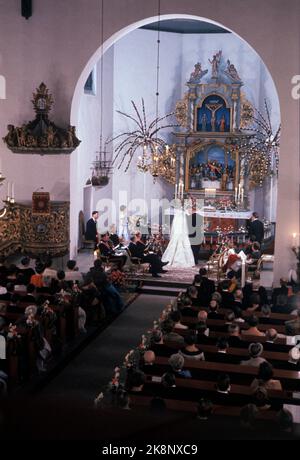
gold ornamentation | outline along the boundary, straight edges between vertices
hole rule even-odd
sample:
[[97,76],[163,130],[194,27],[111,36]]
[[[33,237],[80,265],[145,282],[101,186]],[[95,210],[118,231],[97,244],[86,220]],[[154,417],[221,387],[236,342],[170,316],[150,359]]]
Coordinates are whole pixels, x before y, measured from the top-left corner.
[[275,131],[272,125],[270,109],[265,99],[265,109],[263,113],[254,107],[251,119],[251,127],[248,128],[248,132],[253,132],[248,142],[241,146],[241,154],[246,169],[246,173],[249,177],[250,186],[255,187],[259,186],[262,187],[267,177],[277,176],[278,172],[281,125]]
[[67,130],[56,126],[49,118],[49,113],[53,104],[53,98],[45,84],[41,83],[39,87],[33,95],[32,103],[36,114],[35,119],[19,127],[9,124],[7,128],[9,133],[2,139],[13,153],[22,153],[55,154],[59,153],[66,154],[70,153],[82,142],[76,137],[75,126],[69,126]]
[[33,98],[31,102],[33,103],[34,109],[37,114],[48,114],[50,111],[52,107],[54,101],[52,95],[49,91],[45,84],[42,82],[39,87],[39,88],[36,89],[36,93],[33,93]]
[[253,106],[249,100],[246,97],[244,93],[241,93],[241,114],[240,129],[247,129],[253,122],[254,110]]
[[176,104],[175,112],[176,118],[180,126],[187,128],[188,124],[188,104],[189,96],[190,95],[186,94],[183,99],[178,101]]
[[69,202],[62,202],[60,203],[51,203],[51,212],[47,215],[34,215],[31,206],[16,204],[9,206],[6,215],[0,221],[0,253],[6,255],[12,254],[18,250],[34,255],[38,255],[46,252],[53,256],[63,255],[67,253],[69,245]]

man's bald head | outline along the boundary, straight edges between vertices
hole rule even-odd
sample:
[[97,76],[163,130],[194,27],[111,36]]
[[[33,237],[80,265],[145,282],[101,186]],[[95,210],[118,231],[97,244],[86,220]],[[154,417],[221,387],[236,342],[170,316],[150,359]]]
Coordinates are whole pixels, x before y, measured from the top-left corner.
[[147,350],[144,354],[144,363],[150,365],[148,364],[153,364],[155,361],[155,357],[156,359],[155,353],[151,350]]
[[207,321],[207,317],[208,315],[206,311],[202,310],[200,312],[199,310],[198,316],[198,320],[201,322],[205,322]]

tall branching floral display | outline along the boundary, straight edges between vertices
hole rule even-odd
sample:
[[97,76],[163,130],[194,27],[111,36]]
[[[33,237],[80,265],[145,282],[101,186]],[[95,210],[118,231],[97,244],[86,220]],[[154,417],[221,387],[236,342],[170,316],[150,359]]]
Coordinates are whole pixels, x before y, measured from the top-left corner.
[[264,103],[265,112],[264,114],[255,107],[249,117],[250,126],[247,130],[254,135],[250,138],[249,142],[242,146],[242,159],[244,162],[246,175],[249,179],[249,187],[254,188],[258,186],[262,186],[267,178],[273,176],[277,176],[278,172],[281,125],[274,131],[271,121],[270,110],[266,100]]

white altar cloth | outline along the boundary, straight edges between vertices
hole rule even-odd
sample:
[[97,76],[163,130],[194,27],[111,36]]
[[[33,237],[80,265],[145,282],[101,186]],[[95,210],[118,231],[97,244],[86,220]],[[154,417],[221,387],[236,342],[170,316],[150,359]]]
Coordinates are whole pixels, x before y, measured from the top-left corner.
[[[244,220],[250,219],[252,215],[252,211],[242,211],[238,212],[234,211],[226,211],[228,212],[221,211],[215,210],[217,211],[210,211],[198,210],[197,213],[198,214],[204,217],[223,218],[229,219]],[[165,215],[174,215],[174,208],[169,208],[165,210]]]

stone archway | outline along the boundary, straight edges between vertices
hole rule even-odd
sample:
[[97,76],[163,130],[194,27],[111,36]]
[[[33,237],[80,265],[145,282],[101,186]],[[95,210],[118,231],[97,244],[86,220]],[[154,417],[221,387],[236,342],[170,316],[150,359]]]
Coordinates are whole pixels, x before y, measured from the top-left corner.
[[[112,36],[99,47],[90,59],[83,70],[77,83],[72,101],[71,116],[71,124],[77,125],[81,94],[82,94],[84,84],[89,74],[95,65],[110,47],[128,34],[142,26],[158,21],[158,17],[153,16],[134,23],[124,28]],[[228,30],[253,49],[244,39],[233,31],[221,24],[206,18],[203,18],[198,16],[178,14],[161,15],[161,20],[176,19],[190,19],[207,22],[214,24]],[[70,182],[71,194],[71,198],[73,195],[72,190],[76,190],[77,185],[76,176],[76,159],[72,158],[71,161],[71,178]],[[76,244],[78,232],[78,229],[75,224],[71,229],[71,254],[74,256],[77,250]],[[78,206],[71,201],[71,222],[74,221],[73,216],[78,214]]]

